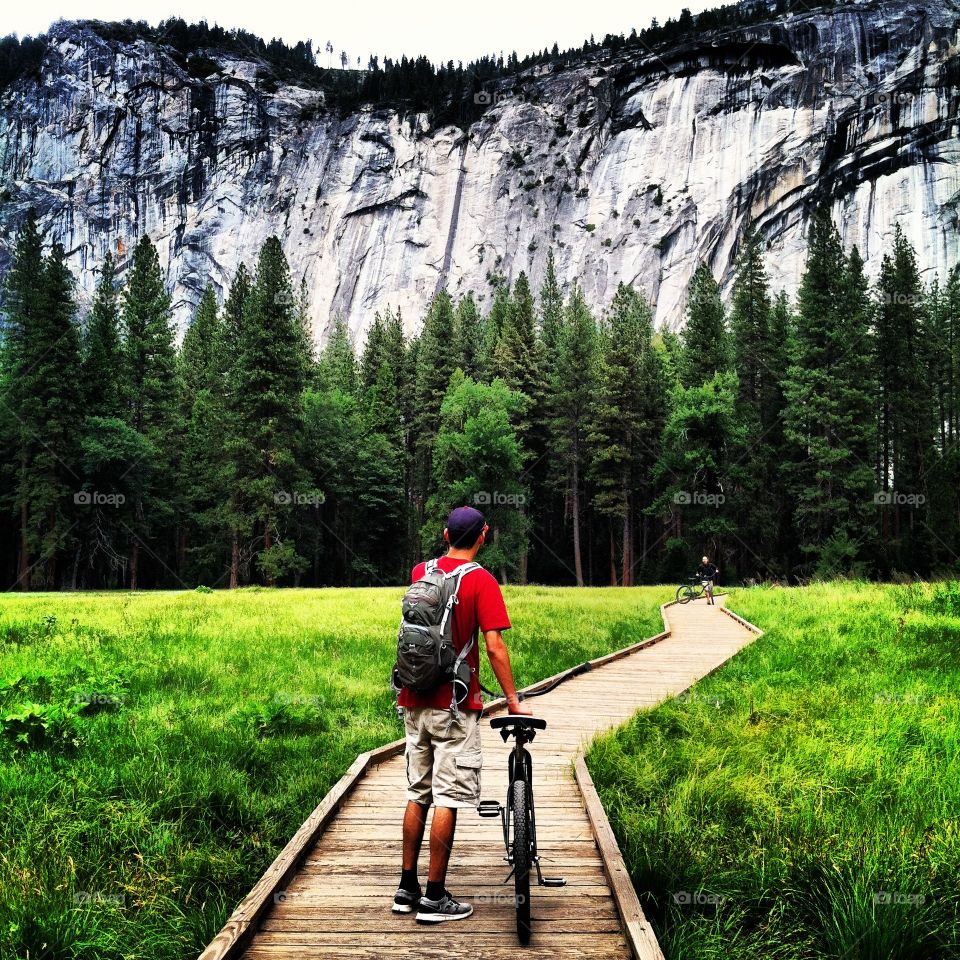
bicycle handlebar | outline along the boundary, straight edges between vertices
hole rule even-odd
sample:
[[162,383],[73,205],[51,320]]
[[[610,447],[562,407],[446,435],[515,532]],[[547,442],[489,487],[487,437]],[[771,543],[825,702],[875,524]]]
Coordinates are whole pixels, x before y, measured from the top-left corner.
[[492,718],[489,725],[495,729],[511,726],[530,728],[542,730],[546,728],[547,724],[546,719],[523,715],[509,715]]

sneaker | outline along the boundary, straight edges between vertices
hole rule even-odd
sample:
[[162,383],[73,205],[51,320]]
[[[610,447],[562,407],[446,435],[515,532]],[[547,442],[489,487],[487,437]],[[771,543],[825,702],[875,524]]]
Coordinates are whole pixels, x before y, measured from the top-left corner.
[[415,891],[410,891],[406,890],[401,887],[396,891],[392,908],[392,912],[399,914],[411,914],[420,901],[422,892],[422,888],[418,886]]
[[417,923],[439,923],[444,921],[464,919],[473,913],[472,905],[456,901],[449,892],[445,891],[444,896],[438,901],[431,900],[424,897],[420,899],[418,912],[416,917]]

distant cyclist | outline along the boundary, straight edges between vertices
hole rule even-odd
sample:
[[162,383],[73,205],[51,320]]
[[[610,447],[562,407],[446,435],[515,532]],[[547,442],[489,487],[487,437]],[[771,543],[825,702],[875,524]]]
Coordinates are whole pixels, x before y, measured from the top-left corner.
[[709,560],[708,556],[703,556],[702,561],[696,572],[696,576],[703,584],[706,594],[708,604],[714,605],[715,601],[713,595],[714,582],[719,572],[719,568]]

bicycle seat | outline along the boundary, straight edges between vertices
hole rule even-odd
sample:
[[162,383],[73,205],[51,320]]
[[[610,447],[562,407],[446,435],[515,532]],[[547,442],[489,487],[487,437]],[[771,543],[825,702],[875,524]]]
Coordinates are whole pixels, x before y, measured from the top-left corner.
[[490,724],[492,728],[496,729],[510,726],[541,730],[546,728],[547,724],[545,719],[524,715],[506,715],[491,719]]

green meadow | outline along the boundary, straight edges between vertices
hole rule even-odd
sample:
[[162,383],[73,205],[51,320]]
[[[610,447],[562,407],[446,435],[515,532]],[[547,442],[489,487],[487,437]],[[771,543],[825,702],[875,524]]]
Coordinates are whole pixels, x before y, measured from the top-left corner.
[[[196,956],[357,753],[401,736],[401,730],[388,685],[402,589],[251,590],[195,592],[3,595],[0,599],[0,807],[0,960],[182,960]],[[668,588],[576,589],[526,587],[505,590],[514,629],[507,636],[519,685],[532,682],[661,630],[658,606],[672,593]],[[496,689],[488,668],[484,682]]]
[[960,957],[960,590],[948,587],[823,584],[800,589],[735,590],[729,605],[767,632],[733,660],[683,694],[597,741],[587,759],[645,909],[669,960],[822,960],[917,960]]
[[[174,960],[195,956],[357,753],[400,736],[388,684],[400,589],[249,590],[232,593],[38,594],[0,596],[0,758],[0,960]],[[595,742],[588,761],[645,907],[669,960],[712,958],[904,960],[960,956],[960,756],[960,594],[949,589],[838,583],[803,588],[734,590],[731,606],[768,632],[731,662],[684,694]],[[505,591],[515,627],[508,638],[519,684],[525,684],[660,631],[659,608],[673,588],[587,589],[524,587]]]

